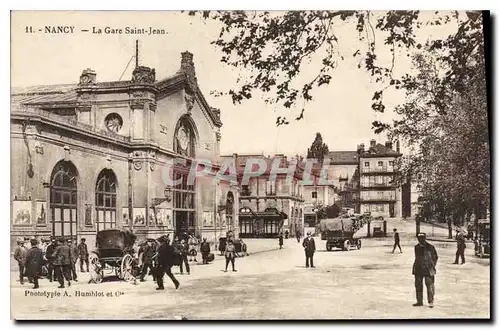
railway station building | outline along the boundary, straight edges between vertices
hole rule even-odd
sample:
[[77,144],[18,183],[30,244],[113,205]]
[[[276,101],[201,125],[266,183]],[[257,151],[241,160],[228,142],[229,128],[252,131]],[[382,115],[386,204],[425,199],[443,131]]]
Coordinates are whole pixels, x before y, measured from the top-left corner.
[[[219,109],[210,107],[198,86],[192,54],[184,51],[181,56],[180,70],[172,76],[158,80],[154,69],[136,64],[131,80],[99,82],[98,73],[90,69],[85,69],[73,84],[12,88],[11,96],[11,246],[20,237],[48,238],[52,236],[76,239],[86,238],[89,248],[94,246],[96,231],[109,228],[126,228],[132,230],[139,238],[191,232],[213,240],[217,232],[238,227],[238,187],[223,181],[216,184],[207,177],[191,183],[187,180],[189,168],[195,159],[209,160],[215,168],[219,162],[220,129],[222,125]],[[175,159],[184,161],[184,165],[168,166]],[[176,180],[177,184],[167,184],[165,179],[167,175]]]

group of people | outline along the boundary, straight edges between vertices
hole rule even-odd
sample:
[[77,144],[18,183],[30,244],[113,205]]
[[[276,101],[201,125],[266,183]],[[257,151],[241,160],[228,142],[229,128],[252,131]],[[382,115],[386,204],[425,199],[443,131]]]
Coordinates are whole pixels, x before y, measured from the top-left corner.
[[[30,239],[26,238],[17,240],[17,246],[14,252],[14,259],[18,262],[20,284],[24,284],[24,278],[26,277],[30,283],[34,284],[34,289],[39,288],[39,279],[45,274],[51,283],[56,279],[59,284],[59,288],[65,288],[65,279],[69,287],[72,281],[77,281],[76,264],[77,260],[80,259],[80,271],[84,273],[83,264],[85,263],[88,272],[89,262],[88,248],[83,237],[81,243],[77,246],[69,239],[61,238],[57,240],[53,238],[49,240],[42,239],[41,248],[37,239],[34,238]],[[29,250],[26,245],[28,241],[31,246]]]

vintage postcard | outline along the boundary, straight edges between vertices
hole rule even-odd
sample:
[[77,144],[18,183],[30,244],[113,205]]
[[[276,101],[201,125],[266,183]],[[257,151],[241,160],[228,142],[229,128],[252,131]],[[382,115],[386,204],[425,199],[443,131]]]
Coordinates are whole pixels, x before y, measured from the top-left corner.
[[11,318],[18,320],[284,320],[491,319],[490,165],[489,96],[491,89],[490,12],[472,11],[328,11],[11,11],[10,187]]

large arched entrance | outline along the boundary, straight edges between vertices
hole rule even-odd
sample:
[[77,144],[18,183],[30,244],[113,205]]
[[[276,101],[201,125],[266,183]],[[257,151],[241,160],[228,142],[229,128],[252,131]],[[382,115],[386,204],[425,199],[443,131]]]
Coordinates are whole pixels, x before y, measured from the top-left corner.
[[116,217],[117,213],[116,210],[116,198],[117,184],[116,177],[113,171],[109,169],[103,169],[100,173],[97,179],[95,193],[96,199],[95,203],[96,207],[96,223],[97,231],[105,229],[116,228],[117,221]]
[[[181,235],[185,233],[194,233],[196,228],[195,209],[195,193],[196,187],[195,182],[188,182],[190,164],[188,163],[185,168],[178,165],[174,167],[172,175],[173,182],[179,182],[172,187],[173,194],[174,218],[176,235]],[[195,159],[196,137],[196,129],[191,119],[187,115],[180,118],[177,124],[174,136],[174,149],[176,153],[191,159]]]
[[77,193],[78,189],[77,184],[78,173],[75,166],[71,162],[62,160],[56,164],[51,174],[50,197],[50,208],[52,223],[52,236],[76,239],[77,231],[77,218],[78,210]]

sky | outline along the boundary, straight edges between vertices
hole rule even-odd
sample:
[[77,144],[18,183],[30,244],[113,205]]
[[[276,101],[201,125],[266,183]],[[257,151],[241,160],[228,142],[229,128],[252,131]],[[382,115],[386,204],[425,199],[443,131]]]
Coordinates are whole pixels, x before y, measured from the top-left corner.
[[[356,150],[356,146],[361,143],[368,144],[372,138],[383,144],[387,137],[374,134],[371,128],[373,120],[391,121],[395,116],[390,107],[404,101],[404,95],[393,90],[385,98],[390,110],[383,114],[377,114],[370,108],[373,93],[380,89],[365,71],[357,68],[358,62],[351,57],[360,44],[354,27],[346,24],[334,27],[340,43],[339,53],[346,58],[333,73],[331,84],[313,91],[314,100],[306,105],[305,119],[298,121],[291,120],[289,125],[277,127],[275,123],[277,115],[287,115],[289,110],[266,105],[259,93],[239,105],[233,105],[229,97],[217,97],[210,95],[210,91],[226,91],[234,87],[239,72],[219,61],[222,53],[210,43],[219,35],[220,27],[215,21],[206,22],[179,12],[13,12],[12,17],[11,56],[11,86],[18,87],[53,84],[77,83],[82,70],[90,68],[97,72],[97,81],[109,81],[130,79],[133,68],[133,63],[125,70],[134,52],[135,40],[139,38],[139,64],[156,69],[156,79],[162,79],[175,73],[179,69],[181,52],[188,50],[194,54],[194,61],[199,85],[210,106],[221,109],[222,129],[221,154],[274,153],[305,155],[317,132],[321,133],[330,150]],[[168,33],[164,35],[104,34],[92,34],[92,30],[106,27],[123,30],[127,27],[163,29]],[[75,26],[75,34],[46,34],[38,32],[38,28],[60,25]],[[406,72],[411,69],[410,58],[398,55],[395,68],[396,72]],[[313,61],[302,69],[304,79],[318,71],[318,63]],[[382,61],[390,60],[387,50],[380,47]],[[444,32],[427,30],[422,34],[426,37],[430,34]],[[293,119],[300,110],[294,109],[288,117]],[[383,35],[377,35],[377,41],[380,45]],[[32,26],[36,33],[25,33]],[[86,34],[80,29],[90,29]]]

